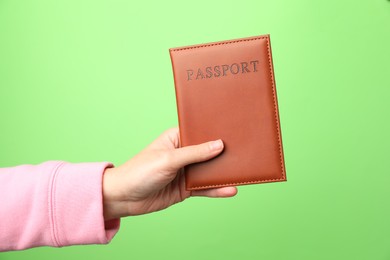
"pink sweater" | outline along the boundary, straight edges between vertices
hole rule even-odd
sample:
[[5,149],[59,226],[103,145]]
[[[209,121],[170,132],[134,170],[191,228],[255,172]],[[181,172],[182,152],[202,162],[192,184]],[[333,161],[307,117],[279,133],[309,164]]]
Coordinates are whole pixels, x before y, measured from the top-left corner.
[[113,166],[109,163],[82,163],[74,164],[58,161],[51,161],[36,165],[25,165],[8,168],[0,168],[0,251],[17,250],[46,245],[58,247],[79,244],[105,244],[109,242],[119,229],[119,219],[105,222],[103,218],[102,187],[102,176],[105,168]]

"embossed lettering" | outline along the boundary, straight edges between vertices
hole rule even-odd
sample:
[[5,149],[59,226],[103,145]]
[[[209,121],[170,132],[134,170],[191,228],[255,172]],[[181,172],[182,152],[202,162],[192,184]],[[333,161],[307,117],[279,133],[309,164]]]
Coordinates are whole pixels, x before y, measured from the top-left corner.
[[202,70],[199,68],[197,73],[196,80],[201,79],[205,78],[204,77]]
[[258,60],[254,60],[254,61],[249,62],[253,65],[253,72],[257,72],[256,65],[257,64],[260,62]]
[[191,80],[191,76],[193,75],[194,71],[192,70],[187,70],[187,79],[188,81]]
[[248,63],[246,62],[241,62],[242,72],[243,73],[250,72],[248,68],[246,67],[248,67]]
[[221,72],[220,71],[220,66],[215,66],[214,69],[215,73],[214,74],[215,77],[220,77]]
[[223,76],[226,76],[226,73],[229,69],[229,65],[222,65],[222,68]]
[[230,67],[230,71],[232,74],[236,74],[239,73],[240,69],[239,65],[237,63],[233,63]]
[[206,67],[206,78],[211,78],[213,76],[212,69],[211,67]]
[[[194,80],[198,80],[215,78],[229,76],[233,76],[239,74],[244,74],[258,72],[259,60],[253,60],[249,61],[237,62],[230,64],[224,64],[212,66],[208,66],[204,68],[190,69],[186,69],[187,75],[187,81]],[[193,77],[196,70],[196,78]]]

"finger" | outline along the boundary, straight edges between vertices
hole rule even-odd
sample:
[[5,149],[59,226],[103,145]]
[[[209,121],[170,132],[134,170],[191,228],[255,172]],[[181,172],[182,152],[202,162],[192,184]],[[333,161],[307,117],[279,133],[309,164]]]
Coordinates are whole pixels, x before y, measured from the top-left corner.
[[232,197],[236,195],[238,191],[236,187],[224,187],[220,188],[215,188],[203,190],[199,190],[193,191],[191,192],[191,196],[203,196],[213,198],[223,198]]
[[210,159],[216,156],[221,153],[224,147],[222,140],[215,140],[217,141],[212,141],[204,143],[197,145],[188,146],[172,150],[172,155],[171,157],[172,161],[172,165],[177,168],[181,168],[189,164],[205,161]]
[[159,149],[163,147],[166,148],[170,149],[174,148],[178,148],[180,145],[179,129],[178,127],[174,127],[165,131],[150,144],[149,144],[147,148],[154,149]]

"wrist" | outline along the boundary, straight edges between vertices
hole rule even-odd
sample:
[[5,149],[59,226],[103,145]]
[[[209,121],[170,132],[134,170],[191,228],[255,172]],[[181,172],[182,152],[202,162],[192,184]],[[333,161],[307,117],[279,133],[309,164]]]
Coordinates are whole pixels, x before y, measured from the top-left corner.
[[113,168],[107,168],[103,174],[103,192],[102,190],[103,196],[103,215],[105,221],[122,217],[126,216],[126,212],[125,201],[121,200],[119,196],[118,190],[119,186],[117,183],[117,169]]

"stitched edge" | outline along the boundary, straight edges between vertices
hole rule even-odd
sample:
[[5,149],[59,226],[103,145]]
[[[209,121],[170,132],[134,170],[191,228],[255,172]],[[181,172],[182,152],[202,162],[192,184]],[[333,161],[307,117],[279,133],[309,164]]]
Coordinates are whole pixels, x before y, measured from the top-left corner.
[[276,97],[275,85],[273,71],[271,59],[271,54],[269,40],[269,36],[259,36],[254,38],[234,40],[214,43],[204,44],[189,47],[179,48],[174,48],[169,51],[173,51],[172,52],[199,48],[230,44],[248,41],[261,40],[265,39],[267,43],[267,47],[268,63],[270,71],[273,95],[274,106],[275,122],[277,130],[278,141],[279,149],[279,153],[281,168],[282,177],[280,178],[264,180],[259,180],[243,182],[227,183],[213,185],[199,186],[188,187],[188,189],[193,190],[198,189],[218,187],[232,185],[239,185],[260,183],[280,181],[286,180],[285,172],[283,162],[282,150],[280,128],[278,122],[277,104]]
[[55,202],[56,198],[55,193],[55,185],[59,171],[59,170],[64,164],[64,162],[60,162],[53,170],[54,174],[53,172],[50,182],[49,193],[48,195],[49,199],[48,205],[49,209],[49,219],[51,228],[52,240],[53,244],[58,247],[62,246],[61,245],[58,233],[58,228],[55,221],[56,217],[55,213],[56,209]]
[[271,52],[270,48],[269,37],[267,37],[267,46],[269,63],[270,73],[271,78],[273,95],[274,103],[275,125],[276,124],[279,148],[279,154],[281,166],[282,178],[279,179],[286,179],[285,175],[285,171],[283,161],[282,147],[281,138],[280,124],[278,118],[278,114],[277,101],[275,83],[273,69],[271,58]]
[[169,51],[179,51],[191,49],[201,48],[205,47],[209,47],[213,46],[230,44],[235,43],[247,41],[250,41],[262,39],[268,39],[268,36],[261,36],[259,37],[258,37],[246,39],[233,40],[229,41],[220,42],[205,44],[198,45],[189,47],[177,48],[173,48]]
[[283,178],[272,179],[260,180],[251,181],[241,182],[228,183],[220,184],[209,185],[201,186],[187,187],[191,190],[203,189],[208,188],[223,187],[231,185],[243,185],[248,184],[265,183],[279,181],[283,181],[285,180],[284,176]]

